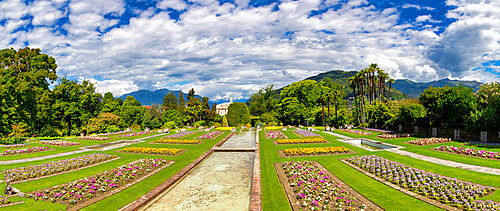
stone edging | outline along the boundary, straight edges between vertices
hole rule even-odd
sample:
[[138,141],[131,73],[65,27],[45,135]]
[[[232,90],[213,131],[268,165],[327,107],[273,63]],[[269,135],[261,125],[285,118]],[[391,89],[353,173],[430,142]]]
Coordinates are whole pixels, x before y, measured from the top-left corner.
[[325,139],[327,141],[323,142],[303,142],[291,143],[287,143],[281,144],[276,141],[273,141],[274,145],[288,145],[303,144],[320,144],[331,143],[331,142]]
[[250,211],[260,211],[262,210],[262,206],[261,185],[261,174],[260,155],[259,134],[259,130],[257,130],[256,133],[256,148],[254,158],[253,176],[251,194]]
[[[68,207],[67,210],[78,210],[98,202],[107,198],[129,187],[138,183],[162,170],[176,162],[177,161],[167,161],[169,162],[160,168],[155,170],[156,171],[151,172],[143,177],[130,183],[128,183],[123,186],[108,192],[103,195],[99,196],[88,201],[86,201],[80,204],[78,204],[72,207]],[[74,182],[74,181],[70,182],[68,183],[70,184]],[[79,179],[82,180],[84,179]],[[60,186],[62,185],[57,185]]]
[[178,172],[156,187],[144,195],[132,202],[119,209],[121,211],[129,211],[133,210],[134,211],[138,210],[147,204],[179,181],[205,159],[211,154],[213,153],[215,147],[217,147],[221,145],[231,137],[234,133],[234,130],[226,137],[203,154]]
[[[318,168],[330,177],[335,183],[340,184],[343,190],[348,191],[349,195],[353,196],[367,206],[367,210],[385,210],[379,206],[368,199],[362,195],[345,183],[324,167],[316,161],[308,161],[313,162],[318,166]],[[281,167],[281,163],[273,163],[279,180],[286,193],[289,203],[293,211],[297,211],[302,210],[299,204],[295,194],[291,187],[289,186],[287,178]]]
[[462,210],[457,208],[444,204],[438,201],[431,199],[430,199],[419,194],[415,193],[396,185],[386,181],[350,163],[344,159],[340,159],[340,161],[364,174],[377,181],[388,186],[405,194],[427,203],[434,206],[447,210]]
[[2,208],[16,205],[21,204],[25,203],[23,202],[25,201],[20,201],[18,202],[14,202],[2,205],[0,205],[0,208]]
[[18,181],[10,182],[11,185],[21,183],[28,182],[32,181],[46,178],[59,175],[68,173],[73,172],[75,171],[84,169],[98,165],[113,161],[121,158],[122,157],[117,157],[112,159],[97,163],[87,166],[75,169],[73,169],[69,171],[60,172],[55,174],[52,174],[41,177],[34,178],[26,180],[22,180]]
[[279,150],[278,152],[279,156],[283,158],[296,157],[308,157],[321,156],[338,155],[352,154],[357,153],[357,152],[350,150],[349,152],[345,153],[335,153],[321,154],[317,154],[301,155],[289,156],[285,155],[285,154],[284,150]]

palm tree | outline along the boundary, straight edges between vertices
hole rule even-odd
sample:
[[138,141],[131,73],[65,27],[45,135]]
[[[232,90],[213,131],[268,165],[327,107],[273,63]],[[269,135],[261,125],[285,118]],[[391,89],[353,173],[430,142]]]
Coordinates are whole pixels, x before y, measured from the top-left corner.
[[389,89],[388,94],[390,100],[391,98],[391,92],[392,84],[395,83],[395,80],[391,78],[388,80],[389,85]]

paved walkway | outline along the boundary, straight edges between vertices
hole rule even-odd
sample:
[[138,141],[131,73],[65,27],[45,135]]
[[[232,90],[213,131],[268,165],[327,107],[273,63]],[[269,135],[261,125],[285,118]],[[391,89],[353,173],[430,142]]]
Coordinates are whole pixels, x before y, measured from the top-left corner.
[[[447,160],[442,159],[428,156],[410,152],[402,150],[396,149],[386,149],[386,151],[388,151],[402,155],[434,163],[451,167],[457,168],[489,174],[500,175],[500,169],[480,166],[473,165],[461,163],[453,161]],[[322,131],[325,133],[336,136],[340,138],[348,139],[352,139],[353,138],[334,133],[327,131]]]
[[[89,149],[89,147],[94,147],[99,145],[93,145],[95,146],[90,146],[84,147],[84,149],[73,151],[61,153],[49,155],[39,157],[35,157],[22,159],[5,161],[0,161],[0,165],[6,165],[20,163],[35,161],[49,159],[59,157],[76,154],[91,151],[97,151],[97,149]],[[136,143],[142,142],[142,140],[154,137],[165,135],[167,135],[163,133],[152,136],[150,136],[132,140],[125,141],[131,144]],[[123,144],[118,147],[120,147],[124,146]],[[130,145],[129,144],[125,144],[128,145]]]

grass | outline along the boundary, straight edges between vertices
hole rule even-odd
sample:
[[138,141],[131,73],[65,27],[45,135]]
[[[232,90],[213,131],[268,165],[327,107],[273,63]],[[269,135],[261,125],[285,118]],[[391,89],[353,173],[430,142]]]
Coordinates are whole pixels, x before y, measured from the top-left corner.
[[[265,139],[265,136],[261,131],[260,136],[261,164],[263,210],[291,210],[287,199],[283,189],[278,180],[273,164],[278,162],[311,160],[318,161],[327,169],[351,187],[375,203],[387,210],[421,210],[440,210],[438,208],[416,199],[387,186],[363,174],[341,162],[338,160],[348,157],[359,155],[366,155],[373,154],[417,168],[446,176],[453,177],[463,180],[485,185],[496,186],[500,183],[500,177],[493,175],[458,169],[427,162],[385,151],[371,152],[365,150],[342,142],[336,141],[336,137],[325,133],[315,132],[332,142],[323,144],[301,144],[300,147],[317,146],[343,146],[357,152],[357,154],[339,155],[284,158],[279,157],[277,151],[280,150],[297,147],[297,145],[274,145],[271,140]],[[493,195],[482,198],[496,201],[500,201],[500,191],[496,191]],[[345,133],[341,135],[349,135]]]
[[[162,158],[166,160],[173,160],[177,162],[161,171],[138,183],[114,195],[85,208],[85,210],[117,210],[138,198],[159,185],[167,179],[179,171],[208,150],[214,145],[228,135],[231,131],[227,131],[215,140],[209,139],[199,145],[157,144],[150,144],[151,141],[162,138],[161,136],[150,138],[144,142],[106,151],[102,153],[115,154],[121,158],[117,160],[76,171],[43,179],[11,185],[26,193],[42,189],[69,182],[106,171],[142,158]],[[138,146],[176,148],[188,149],[188,151],[178,156],[149,155],[122,153],[117,151],[130,146]],[[36,201],[30,199],[15,197],[11,201],[24,200],[25,204],[16,205],[3,209],[10,210],[31,210],[35,209],[40,210],[58,210],[65,209],[65,206],[46,202]],[[22,166],[45,163],[52,160],[58,160],[76,157],[86,154],[94,153],[98,151],[89,152],[39,161],[1,166],[1,170]],[[184,138],[187,139],[209,132],[201,132]]]

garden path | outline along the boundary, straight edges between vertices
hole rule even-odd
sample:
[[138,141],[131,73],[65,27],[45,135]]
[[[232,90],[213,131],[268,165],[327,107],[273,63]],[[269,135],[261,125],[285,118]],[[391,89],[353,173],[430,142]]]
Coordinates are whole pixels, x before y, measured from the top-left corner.
[[[386,149],[386,151],[388,151],[402,155],[411,157],[413,158],[422,160],[438,164],[452,167],[457,168],[489,174],[500,175],[500,169],[480,166],[473,165],[461,163],[453,161],[447,160],[442,159],[428,156],[410,152],[398,149]],[[326,131],[322,131],[325,133],[336,136],[340,138],[347,139],[351,139],[353,138],[334,133]]]
[[[84,149],[83,149],[67,152],[49,155],[38,157],[29,158],[13,160],[5,161],[0,161],[0,165],[6,165],[11,164],[28,162],[42,160],[54,158],[59,157],[76,154],[95,150],[97,149],[91,149],[87,148],[93,146],[89,146]],[[130,143],[128,145],[141,142],[145,139],[163,135],[166,135],[162,133],[137,139],[127,141],[125,141]],[[117,147],[121,147],[125,145],[122,144]],[[105,149],[108,150],[109,148]]]

